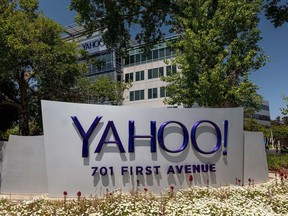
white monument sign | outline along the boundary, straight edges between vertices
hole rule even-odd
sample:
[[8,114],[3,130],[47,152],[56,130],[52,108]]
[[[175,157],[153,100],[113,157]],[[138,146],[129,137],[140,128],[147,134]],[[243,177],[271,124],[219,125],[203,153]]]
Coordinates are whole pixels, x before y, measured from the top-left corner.
[[164,189],[173,186],[174,190],[191,185],[210,185],[216,187],[222,185],[235,184],[235,179],[243,179],[243,108],[217,109],[184,109],[150,108],[78,104],[47,101],[42,101],[45,149],[47,169],[49,196],[61,196],[64,190],[71,194],[76,194],[79,190],[84,196],[102,194],[115,189],[130,190],[145,190],[159,192]]

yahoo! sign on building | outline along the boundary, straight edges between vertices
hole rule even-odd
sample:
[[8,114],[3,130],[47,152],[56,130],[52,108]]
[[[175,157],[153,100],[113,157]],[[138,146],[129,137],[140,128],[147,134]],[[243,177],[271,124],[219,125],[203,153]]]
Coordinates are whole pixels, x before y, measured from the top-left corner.
[[144,187],[151,191],[158,192],[172,185],[177,189],[190,185],[189,179],[193,176],[193,185],[206,185],[217,186],[235,183],[235,178],[243,178],[243,112],[242,108],[224,109],[178,109],[156,108],[122,107],[98,105],[76,104],[58,102],[42,101],[45,149],[49,192],[50,196],[57,196],[65,190],[75,194],[79,190],[86,195],[104,193],[108,190],[119,188],[127,191],[133,189],[142,191]]

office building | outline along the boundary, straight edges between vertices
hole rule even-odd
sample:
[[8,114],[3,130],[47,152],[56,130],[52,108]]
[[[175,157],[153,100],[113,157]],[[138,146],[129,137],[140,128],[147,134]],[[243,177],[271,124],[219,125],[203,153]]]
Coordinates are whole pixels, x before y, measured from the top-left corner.
[[[160,77],[169,75],[175,73],[179,70],[175,65],[171,65],[168,60],[173,58],[175,56],[175,52],[169,48],[164,41],[157,44],[147,53],[144,52],[141,46],[131,39],[130,41],[131,47],[127,52],[127,55],[123,57],[119,55],[112,49],[108,49],[103,42],[101,35],[97,32],[93,34],[89,37],[83,36],[85,32],[84,28],[74,24],[67,26],[66,35],[62,36],[64,40],[75,40],[79,43],[81,48],[87,51],[88,55],[91,57],[89,65],[90,72],[86,76],[90,77],[92,80],[96,80],[98,76],[109,76],[112,80],[123,81],[127,83],[131,82],[132,86],[124,92],[123,99],[124,97],[123,105],[130,106],[157,107],[163,107],[176,108],[179,106],[166,105],[162,102],[166,96],[166,91],[165,87],[168,83],[161,81]],[[261,107],[260,111],[247,117],[255,119],[260,124],[269,127],[271,127],[269,106],[269,102],[264,100]],[[172,41],[176,39],[175,35],[174,37],[166,38],[166,40]],[[101,64],[95,64],[96,61]]]

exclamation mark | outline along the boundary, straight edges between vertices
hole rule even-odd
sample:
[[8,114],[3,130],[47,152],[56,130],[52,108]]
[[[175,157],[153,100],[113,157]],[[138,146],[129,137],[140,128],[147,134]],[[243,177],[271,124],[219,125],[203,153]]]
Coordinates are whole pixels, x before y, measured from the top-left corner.
[[227,150],[228,136],[228,120],[225,120],[224,123],[224,146],[223,155],[226,156],[227,154]]

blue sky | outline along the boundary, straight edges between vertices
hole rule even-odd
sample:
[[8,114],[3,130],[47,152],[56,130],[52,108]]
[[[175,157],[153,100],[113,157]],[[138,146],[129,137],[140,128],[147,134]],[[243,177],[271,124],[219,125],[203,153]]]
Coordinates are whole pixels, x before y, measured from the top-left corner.
[[[261,16],[259,27],[261,29],[263,40],[259,43],[269,57],[269,62],[259,70],[251,73],[250,79],[260,87],[258,93],[262,95],[264,99],[269,101],[271,119],[274,119],[278,116],[282,116],[280,109],[285,106],[285,102],[281,99],[283,94],[288,95],[288,27],[287,23],[281,27],[276,29],[273,26],[270,22],[266,20],[264,16]],[[68,10],[70,0],[39,0],[39,9],[43,11],[44,15],[65,26],[74,22],[74,17],[75,13]]]

